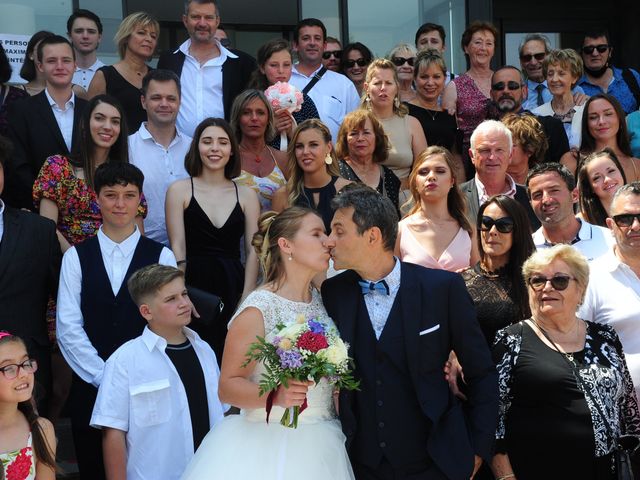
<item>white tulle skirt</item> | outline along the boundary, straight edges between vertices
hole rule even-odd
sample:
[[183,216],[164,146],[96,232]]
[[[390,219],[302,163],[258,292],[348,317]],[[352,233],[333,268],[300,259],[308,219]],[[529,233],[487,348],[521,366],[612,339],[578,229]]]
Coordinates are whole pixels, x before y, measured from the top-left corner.
[[299,417],[301,421],[296,430],[280,425],[281,409],[274,409],[268,425],[264,419],[252,418],[242,415],[230,415],[212,429],[203,441],[183,475],[182,480],[301,480],[352,480],[354,476],[344,445],[345,439],[338,419],[327,419],[312,423],[302,423],[305,412]]

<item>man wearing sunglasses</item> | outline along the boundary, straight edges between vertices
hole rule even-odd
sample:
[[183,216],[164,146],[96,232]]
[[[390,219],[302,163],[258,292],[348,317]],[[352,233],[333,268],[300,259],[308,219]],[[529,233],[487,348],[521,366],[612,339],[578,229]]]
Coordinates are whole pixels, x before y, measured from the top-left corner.
[[[551,50],[551,45],[549,39],[545,35],[538,33],[532,33],[525,36],[519,47],[519,55],[522,71],[526,77],[527,92],[522,105],[525,110],[531,110],[548,102],[551,101],[552,97],[543,74],[542,65],[543,60]],[[582,105],[587,99],[582,88],[578,87],[574,87],[573,92],[576,105]]]
[[640,395],[640,325],[638,321],[640,317],[640,182],[633,182],[620,188],[615,194],[607,223],[615,238],[615,244],[599,259],[591,265],[591,269],[589,283],[584,301],[578,312],[580,318],[610,325],[616,329],[623,346],[627,362],[636,390],[636,394]]
[[329,36],[326,39],[326,47],[322,55],[322,62],[323,66],[329,70],[339,73],[340,63],[342,55],[342,47],[340,41],[336,38]]
[[321,119],[331,131],[332,138],[336,139],[340,126],[345,115],[359,107],[360,98],[352,81],[345,76],[327,69],[322,63],[323,54],[327,49],[326,36],[326,28],[320,20],[313,18],[302,19],[297,25],[294,34],[295,38],[293,43],[298,57],[298,62],[292,67],[292,74],[289,82],[308,95],[315,103]]
[[507,113],[522,114],[526,113],[534,116],[543,127],[548,141],[549,146],[544,157],[546,162],[559,161],[569,150],[569,144],[567,136],[561,121],[551,116],[538,116],[523,109],[523,101],[527,99],[528,90],[527,86],[528,82],[517,68],[507,65],[496,70],[492,76],[490,97],[494,106],[489,116],[500,121]]
[[533,240],[537,249],[548,248],[560,243],[569,244],[578,250],[590,261],[602,256],[610,249],[613,242],[610,233],[606,228],[590,224],[584,220],[576,217],[574,213],[574,206],[578,201],[578,192],[574,177],[566,167],[559,163],[542,163],[533,167],[527,175],[526,184],[531,206],[542,225],[533,235]]
[[592,96],[601,93],[607,93],[615,97],[621,104],[626,114],[636,111],[640,105],[640,74],[635,70],[628,68],[622,69],[614,67],[611,63],[613,48],[610,44],[608,32],[602,30],[587,32],[584,37],[581,52],[584,65],[584,73],[578,84],[588,96]]

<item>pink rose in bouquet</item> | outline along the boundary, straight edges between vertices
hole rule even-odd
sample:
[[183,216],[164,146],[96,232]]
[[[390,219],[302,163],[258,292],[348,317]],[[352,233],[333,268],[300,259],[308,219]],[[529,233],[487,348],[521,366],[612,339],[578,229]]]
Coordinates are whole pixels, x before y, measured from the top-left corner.
[[[265,94],[273,109],[276,110],[285,109],[292,113],[300,110],[303,102],[303,96],[301,91],[291,84],[284,82],[277,82],[265,90]],[[288,140],[285,132],[281,132],[280,150],[286,150],[288,142]]]

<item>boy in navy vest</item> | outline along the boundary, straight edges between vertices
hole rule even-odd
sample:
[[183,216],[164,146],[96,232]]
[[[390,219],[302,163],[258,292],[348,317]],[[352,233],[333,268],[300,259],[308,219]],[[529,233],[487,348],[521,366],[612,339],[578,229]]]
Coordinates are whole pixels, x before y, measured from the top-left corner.
[[135,221],[143,185],[143,174],[138,168],[128,163],[107,162],[97,167],[94,178],[94,186],[103,221],[97,235],[67,250],[63,258],[57,304],[57,331],[60,350],[74,372],[69,401],[72,429],[81,479],[100,480],[105,478],[102,457],[101,432],[89,426],[90,417],[102,377],[106,359],[122,344],[140,335],[146,323],[132,300],[125,284],[133,272],[147,265],[157,263],[176,266],[174,254],[161,244],[141,236]]
[[223,408],[217,395],[219,372],[216,357],[211,347],[186,325],[190,322],[192,306],[184,282],[184,273],[176,268],[155,264],[144,267],[133,274],[128,283],[129,292],[147,323],[142,335],[124,344],[108,359],[91,420],[92,427],[103,428],[103,445],[105,468],[108,478],[126,478],[130,480],[161,479],[178,480],[198,447],[212,426],[223,418]]

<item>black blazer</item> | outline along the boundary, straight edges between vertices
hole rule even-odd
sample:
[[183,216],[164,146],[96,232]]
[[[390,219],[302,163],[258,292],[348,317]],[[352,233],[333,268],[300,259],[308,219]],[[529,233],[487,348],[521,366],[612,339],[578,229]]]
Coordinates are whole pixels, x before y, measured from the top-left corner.
[[[487,461],[491,458],[498,412],[498,387],[496,370],[477,321],[473,304],[460,275],[440,270],[434,270],[407,263],[401,263],[401,284],[399,293],[405,346],[412,383],[423,413],[432,423],[430,437],[424,447],[438,467],[450,478],[469,478],[473,462],[473,455],[477,454]],[[360,277],[354,271],[348,271],[325,281],[322,286],[323,301],[330,317],[336,322],[344,341],[350,343],[353,350],[359,347],[353,344],[356,322],[369,321],[368,315],[358,316],[358,311],[366,312],[366,307],[360,308],[359,302],[364,302],[358,281]],[[444,377],[443,368],[451,350],[455,351],[464,370],[469,400],[464,412],[460,401],[452,395]],[[354,412],[354,393],[343,389],[340,393],[340,417],[348,447],[358,426]]]
[[[14,145],[14,152],[7,162],[5,180],[5,188],[3,197],[8,204],[17,208],[33,209],[32,192],[33,184],[45,160],[50,156],[57,154],[69,155],[69,151],[66,145],[44,91],[34,96],[26,98],[10,104],[8,109],[9,129],[9,135]],[[87,101],[75,96],[74,123],[72,137],[72,151],[78,149],[80,120]]]
[[[474,178],[463,183],[459,186],[466,199],[468,214],[471,223],[475,228],[477,221],[477,217],[479,209],[479,203],[477,186]],[[525,209],[527,213],[532,230],[531,233],[535,232],[541,225],[540,221],[536,216],[532,209],[524,186],[516,184],[516,193],[514,199],[520,203]]]
[[[229,50],[234,54],[238,56],[238,58],[227,57],[222,67],[222,82],[223,104],[225,118],[228,122],[230,116],[231,106],[236,96],[247,88],[251,75],[257,68],[257,64],[254,58],[244,52],[237,50]],[[161,54],[156,68],[174,71],[180,78],[185,59],[185,54],[179,50],[172,52],[165,52]],[[182,88],[188,88],[183,83]]]
[[0,247],[0,328],[8,331],[42,346],[49,345],[46,320],[46,311],[49,294],[56,294],[61,260],[61,252],[56,233],[56,226],[54,222],[38,215],[6,206],[3,214],[4,230]]

